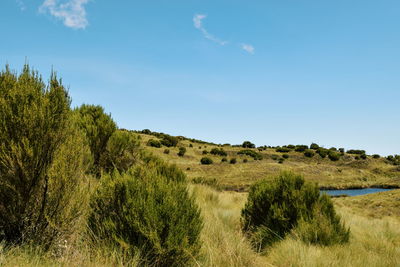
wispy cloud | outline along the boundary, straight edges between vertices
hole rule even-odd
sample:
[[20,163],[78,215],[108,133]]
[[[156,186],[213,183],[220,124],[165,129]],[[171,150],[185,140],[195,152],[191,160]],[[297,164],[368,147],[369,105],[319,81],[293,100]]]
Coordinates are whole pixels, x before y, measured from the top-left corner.
[[85,6],[90,0],[69,0],[62,3],[58,3],[58,0],[45,0],[39,8],[39,12],[45,13],[49,12],[53,16],[58,19],[63,21],[63,24],[68,27],[76,29],[83,29],[88,26],[88,22],[86,17],[86,13]]
[[205,29],[203,25],[203,21],[207,16],[203,14],[196,14],[193,18],[194,27],[202,32],[204,37],[208,39],[221,45],[225,45],[229,42],[225,41],[224,41],[212,35]]
[[21,0],[16,0],[16,2],[21,11],[25,11],[26,10],[26,6],[24,2]]
[[252,45],[248,44],[241,44],[241,48],[247,52],[251,54],[254,54],[255,53],[255,49]]

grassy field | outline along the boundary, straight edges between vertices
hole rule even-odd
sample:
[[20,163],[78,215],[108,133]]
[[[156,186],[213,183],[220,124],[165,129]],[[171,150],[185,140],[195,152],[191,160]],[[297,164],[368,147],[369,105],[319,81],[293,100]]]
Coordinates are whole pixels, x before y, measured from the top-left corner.
[[[201,236],[203,243],[201,254],[193,266],[341,266],[400,266],[400,218],[398,206],[400,195],[400,189],[371,195],[334,199],[337,210],[351,230],[350,242],[345,245],[338,245],[331,247],[323,247],[304,244],[293,236],[288,237],[262,253],[257,253],[251,248],[249,243],[240,230],[240,212],[246,200],[247,194],[234,192],[217,191],[207,186],[199,185],[192,185],[189,190],[196,195],[197,201],[201,208],[204,221],[204,228]],[[43,255],[36,251],[25,248],[18,248],[9,250],[0,254],[0,266],[123,266],[120,254],[107,251],[103,251],[98,248],[92,250],[88,247],[83,246],[69,250],[64,256],[56,258],[52,255]],[[136,267],[137,261],[133,260],[130,264]],[[377,212],[377,203],[380,207]]]
[[[204,150],[210,151],[213,148],[221,148],[216,145],[198,143],[187,140],[181,140],[177,147],[168,148],[171,152],[168,154],[164,154],[165,147],[157,148],[148,146],[147,148],[160,157],[169,162],[177,165],[186,173],[189,178],[199,178],[210,181],[215,180],[221,189],[229,189],[242,191],[258,179],[277,174],[284,170],[289,170],[303,174],[306,179],[311,181],[318,182],[321,187],[339,189],[357,187],[388,186],[400,187],[400,167],[388,164],[384,158],[375,159],[370,156],[365,160],[356,160],[354,156],[347,154],[338,161],[334,162],[327,158],[321,158],[318,154],[311,158],[305,157],[303,153],[293,151],[288,153],[280,153],[271,148],[261,151],[255,149],[251,149],[263,155],[263,160],[255,160],[249,156],[236,154],[244,148],[224,145],[222,147],[227,153],[228,162],[221,162],[222,156],[210,155],[211,154],[203,155]],[[200,165],[200,159],[205,156],[211,158],[214,163],[210,165]],[[145,145],[149,139],[158,139],[152,135],[140,134],[143,145]],[[185,147],[187,151],[183,157],[177,155],[179,146]],[[272,158],[276,157],[281,158],[283,154],[288,154],[289,158],[280,163]],[[229,164],[230,158],[237,158],[237,164]],[[242,160],[247,160],[246,164]]]

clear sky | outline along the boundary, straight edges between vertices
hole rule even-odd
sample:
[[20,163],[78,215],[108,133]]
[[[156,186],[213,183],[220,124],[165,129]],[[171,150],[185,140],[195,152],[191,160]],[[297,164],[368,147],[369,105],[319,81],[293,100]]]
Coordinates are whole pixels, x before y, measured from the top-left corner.
[[315,142],[326,147],[332,146],[359,149],[366,149],[368,153],[400,154],[400,1],[396,0],[300,0],[157,0],[153,1],[143,0],[0,0],[0,63],[3,67],[8,62],[14,70],[20,70],[26,59],[47,79],[52,67],[58,72],[69,89],[74,106],[84,103],[100,104],[111,114],[120,127],[137,130],[146,129],[222,143],[240,143],[247,139],[259,145],[309,144]]

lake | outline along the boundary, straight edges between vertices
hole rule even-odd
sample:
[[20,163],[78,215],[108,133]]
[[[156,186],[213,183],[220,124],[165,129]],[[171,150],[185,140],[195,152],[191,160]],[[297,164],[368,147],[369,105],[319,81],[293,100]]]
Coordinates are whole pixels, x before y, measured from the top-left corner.
[[392,190],[393,189],[374,188],[365,188],[363,189],[356,189],[338,190],[321,190],[322,193],[327,193],[328,195],[335,196],[343,195],[352,196],[356,196],[374,193],[382,192],[390,190]]

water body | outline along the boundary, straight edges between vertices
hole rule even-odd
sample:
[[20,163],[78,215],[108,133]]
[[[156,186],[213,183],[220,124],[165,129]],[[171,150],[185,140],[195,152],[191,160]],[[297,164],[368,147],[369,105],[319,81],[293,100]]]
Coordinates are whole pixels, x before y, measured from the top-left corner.
[[321,190],[321,193],[327,193],[328,195],[335,196],[345,195],[350,196],[356,196],[374,193],[382,192],[390,190],[392,190],[393,189],[374,188],[366,188],[364,189],[358,189],[338,190]]

